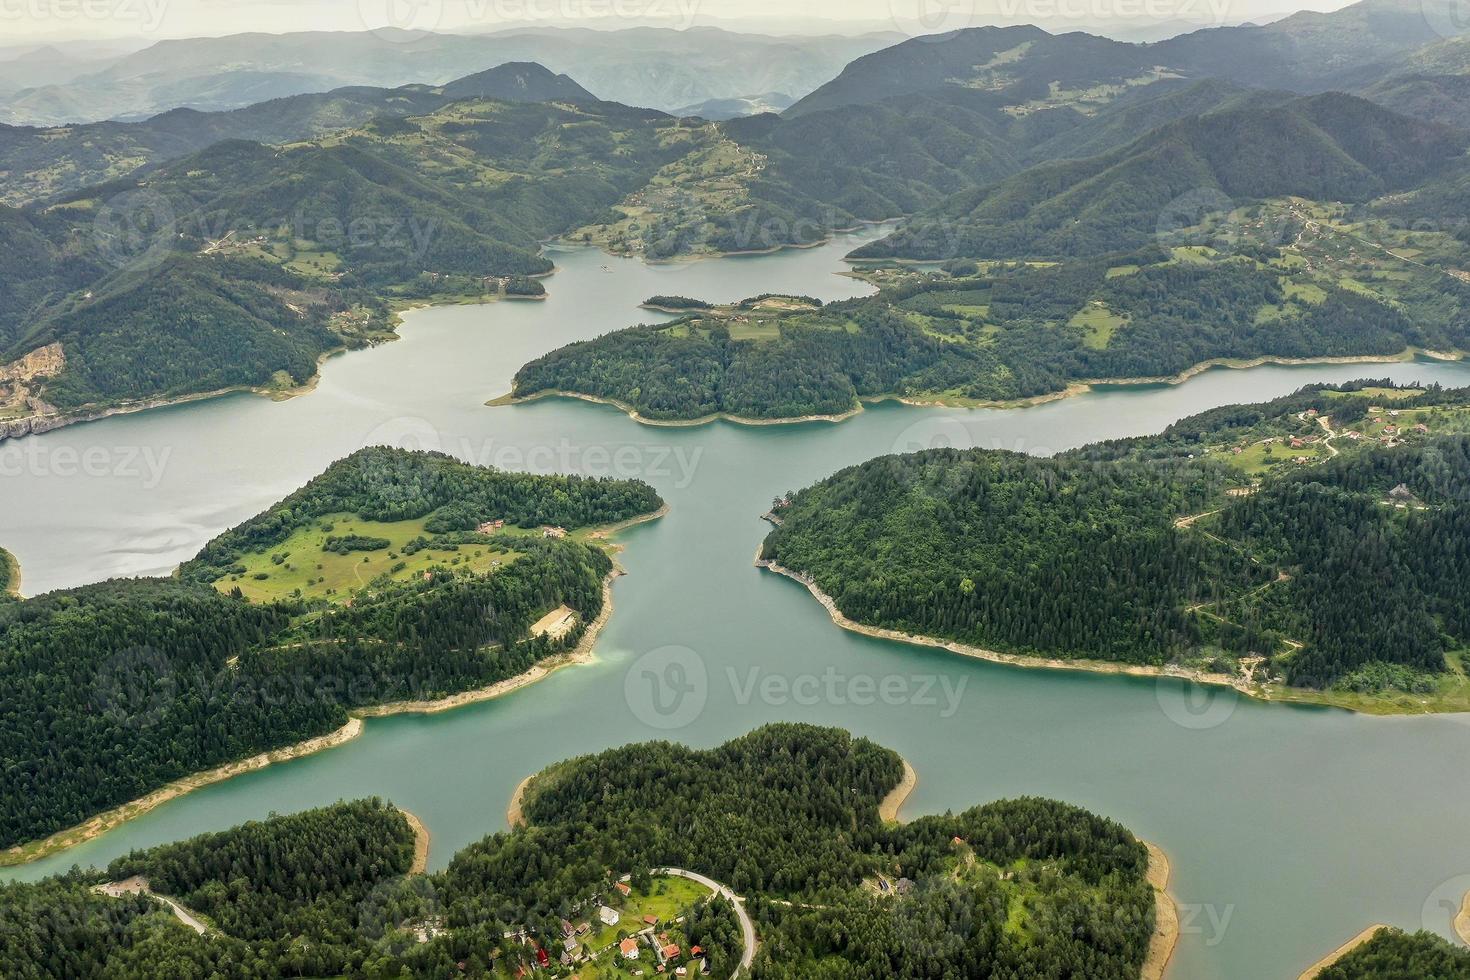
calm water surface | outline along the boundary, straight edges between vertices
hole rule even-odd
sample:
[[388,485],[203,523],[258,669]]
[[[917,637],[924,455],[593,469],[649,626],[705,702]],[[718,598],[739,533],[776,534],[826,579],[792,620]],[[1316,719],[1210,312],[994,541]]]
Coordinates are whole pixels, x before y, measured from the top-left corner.
[[[505,803],[517,781],[551,762],[631,741],[668,737],[707,747],[774,720],[840,725],[903,752],[921,776],[905,812],[913,816],[1026,793],[1064,798],[1118,819],[1171,854],[1185,929],[1171,975],[1184,979],[1290,977],[1373,921],[1449,933],[1450,907],[1470,885],[1470,783],[1462,775],[1470,740],[1466,716],[1383,719],[1249,702],[1165,682],[1008,668],[843,633],[797,585],[751,567],[771,497],[877,455],[935,445],[975,445],[1047,454],[1108,437],[1148,433],[1209,406],[1274,397],[1308,383],[1372,375],[1470,385],[1470,365],[1424,364],[1212,371],[1178,387],[1118,388],[1026,410],[972,412],[879,406],[837,426],[644,428],[611,409],[562,399],[489,409],[521,363],[559,345],[655,317],[635,307],[656,292],[728,300],[775,290],[842,299],[868,290],[842,275],[841,256],[867,236],[852,236],[820,249],[656,268],[583,250],[561,252],[547,302],[440,308],[411,314],[397,343],[332,360],[314,394],[282,403],[243,395],[85,425],[1,446],[0,541],[21,559],[27,594],[123,575],[165,573],[216,533],[263,509],[347,453],[371,443],[425,446],[509,468],[645,477],[674,508],[665,519],[625,534],[627,575],[615,587],[616,613],[598,645],[598,660],[500,700],[440,716],[376,720],[349,746],[197,791],[76,850],[8,873],[27,880],[250,819],[377,793],[419,814],[433,833],[433,864],[504,824]],[[643,670],[677,660],[696,689],[669,716],[650,709]],[[867,682],[888,685],[889,699],[865,697]]]

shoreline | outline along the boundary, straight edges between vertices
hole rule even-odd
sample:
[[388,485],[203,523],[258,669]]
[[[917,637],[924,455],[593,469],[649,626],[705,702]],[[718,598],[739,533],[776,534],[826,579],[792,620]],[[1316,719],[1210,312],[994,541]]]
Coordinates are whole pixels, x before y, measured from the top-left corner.
[[1470,946],[1470,891],[1467,891],[1462,900],[1461,906],[1452,923],[1454,931],[1463,945]]
[[642,415],[632,406],[617,399],[563,390],[546,390],[523,396],[509,393],[486,402],[486,407],[500,407],[526,404],[548,398],[568,398],[616,408],[640,424],[655,427],[697,427],[720,421],[749,426],[767,426],[816,422],[838,423],[849,419],[864,411],[861,404],[843,413],[834,415],[811,415],[766,419],[749,418],[722,412],[691,419],[653,420]]
[[1381,923],[1370,926],[1326,956],[1319,960],[1300,974],[1298,980],[1315,980],[1321,973],[1389,927]]
[[1161,980],[1166,975],[1180,935],[1180,927],[1177,905],[1168,890],[1171,873],[1171,866],[1167,856],[1161,848],[1149,841],[1140,841],[1145,845],[1149,857],[1146,878],[1154,893],[1156,919],[1147,954],[1140,976],[1142,980]]
[[359,717],[349,717],[348,723],[335,731],[292,745],[262,753],[178,779],[135,800],[95,815],[82,823],[39,840],[15,845],[0,853],[0,868],[24,865],[56,854],[101,836],[111,830],[164,804],[198,789],[279,763],[303,758],[350,742],[361,734],[365,723]]
[[[486,305],[506,299],[545,300],[547,296],[510,297],[503,294],[485,294],[477,296],[467,295],[441,302],[407,302],[400,306],[389,300],[388,329],[358,345],[340,344],[318,354],[314,371],[305,381],[285,387],[273,387],[265,385],[240,385],[170,397],[162,396],[131,400],[114,405],[80,409],[70,414],[40,415],[0,422],[0,445],[8,440],[43,434],[74,425],[98,421],[113,417],[178,406],[240,394],[251,394],[277,401],[286,401],[312,393],[319,386],[325,362],[340,355],[379,346],[402,339],[399,330],[405,323],[404,314],[442,306]],[[554,275],[553,271],[530,277],[539,279]]]
[[[595,642],[613,614],[613,581],[627,573],[617,562],[603,581],[603,608],[573,650],[543,659],[525,672],[480,689],[460,693],[432,701],[404,701],[351,710],[346,724],[336,731],[175,780],[137,799],[97,814],[82,823],[39,840],[17,844],[0,852],[0,868],[24,865],[57,854],[94,839],[155,808],[198,789],[280,762],[292,761],[346,744],[361,735],[366,719],[388,717],[400,714],[435,714],[501,697],[537,682],[565,667],[592,663]],[[667,505],[659,511],[594,531],[610,535],[625,526],[655,520],[667,513]]]
[[22,571],[19,561],[13,554],[4,548],[0,548],[0,559],[7,571],[8,576],[5,593],[12,598],[21,599]]
[[521,780],[514,789],[506,810],[506,818],[508,826],[512,829],[525,825],[525,817],[522,809],[527,788],[535,778],[537,774],[533,774]]
[[[1406,710],[1391,703],[1362,706],[1331,700],[1329,691],[1248,686],[1238,675],[1221,674],[1173,665],[1160,666],[1006,653],[943,639],[872,626],[849,619],[837,607],[835,601],[805,575],[760,557],[758,548],[754,566],[790,579],[804,586],[827,611],[833,622],[843,629],[873,638],[935,648],[974,659],[1020,668],[1079,672],[1102,675],[1177,679],[1215,688],[1228,688],[1261,703],[1342,710],[1363,717],[1410,717],[1418,715],[1464,713],[1458,708]],[[1470,915],[1467,915],[1467,931],[1470,931]]]
[[[615,259],[635,259],[651,266],[687,265],[706,260],[741,257],[774,255],[789,250],[808,250],[830,245],[840,236],[855,234],[866,229],[887,225],[896,226],[909,215],[901,215],[896,217],[876,220],[860,220],[850,227],[826,229],[822,238],[811,242],[777,244],[765,248],[728,251],[713,251],[687,254],[660,259],[650,259],[636,251],[616,252],[598,243],[553,238],[550,243],[558,248],[591,248]],[[855,263],[844,256],[844,262]]]
[[1200,362],[1174,375],[1074,380],[1058,391],[1016,399],[975,400],[959,398],[905,396],[894,393],[858,396],[854,408],[839,414],[820,414],[764,419],[751,418],[719,412],[691,419],[650,419],[640,414],[636,408],[618,399],[561,389],[550,389],[523,396],[509,393],[484,403],[490,407],[523,404],[550,397],[570,398],[614,407],[642,425],[669,427],[701,426],[720,421],[752,426],[846,421],[861,413],[866,405],[894,402],[910,407],[1013,410],[1040,406],[1091,393],[1099,388],[1162,385],[1177,386],[1214,369],[1245,370],[1269,366],[1313,366],[1408,363],[1422,357],[1439,362],[1461,362],[1470,356],[1470,351],[1432,351],[1410,347],[1394,355],[1363,355],[1299,358],[1268,356],[1250,359],[1215,358]]
[[848,631],[874,638],[936,648],[975,659],[1023,668],[1074,671],[1101,674],[1146,677],[1169,677],[1217,687],[1229,687],[1243,694],[1265,700],[1230,675],[1210,673],[1181,667],[1126,664],[1084,659],[1073,660],[999,652],[951,641],[862,624],[847,617],[837,608],[835,601],[806,576],[766,559],[756,557],[756,567],[785,577],[804,586],[827,611],[835,624]]
[[881,821],[894,823],[902,823],[900,816],[901,808],[918,784],[917,773],[907,759],[900,756],[903,767],[903,774],[899,783],[879,803],[878,812]]
[[429,831],[420,818],[411,812],[400,807],[395,807],[403,816],[415,835],[414,856],[408,875],[420,875],[426,873],[432,837]]

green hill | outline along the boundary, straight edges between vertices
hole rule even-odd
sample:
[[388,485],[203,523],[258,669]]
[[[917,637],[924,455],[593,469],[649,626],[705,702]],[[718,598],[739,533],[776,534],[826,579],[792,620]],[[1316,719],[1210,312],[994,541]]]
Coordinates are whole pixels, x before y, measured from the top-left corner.
[[1329,93],[1275,105],[1275,97],[1169,123],[1118,150],[1085,160],[1040,165],[987,188],[964,192],[916,218],[893,236],[856,251],[859,258],[1000,258],[1074,256],[1138,247],[1153,239],[1178,202],[1189,203],[1187,196],[1240,203],[1285,196],[1331,201],[1365,202],[1387,193],[1407,190],[1453,168],[1470,138],[1459,131],[1402,116],[1358,98]]
[[535,63],[509,63],[438,86],[412,85],[396,88],[348,87],[263,101],[232,111],[207,112],[178,108],[136,123],[111,121],[47,128],[0,126],[0,167],[7,175],[0,203],[22,205],[126,176],[146,166],[180,158],[226,140],[278,143],[314,138],[326,133],[363,126],[377,118],[426,114],[455,101],[477,99],[510,102],[595,102],[597,98],[566,75],[557,75]]
[[[331,732],[345,724],[351,710],[404,700],[433,699],[490,686],[575,647],[603,609],[604,581],[614,568],[606,551],[584,535],[559,539],[542,535],[540,523],[577,531],[648,515],[662,504],[642,482],[515,474],[474,467],[441,455],[371,447],[338,462],[292,497],[211,542],[173,578],[112,581],[0,604],[0,680],[15,695],[0,706],[0,724],[18,734],[0,747],[0,849],[46,837],[185,776]],[[568,629],[533,631],[538,620],[563,606],[575,613]],[[308,692],[301,697],[260,698],[265,690]]]
[[[903,760],[891,750],[837,729],[778,723],[704,750],[663,742],[630,745],[559,763],[535,776],[526,792],[524,824],[463,847],[437,874],[409,874],[415,835],[405,816],[377,799],[343,803],[133,852],[106,868],[0,887],[0,957],[21,976],[165,975],[405,977],[484,976],[540,973],[630,974],[658,959],[666,972],[729,980],[746,954],[742,922],[759,936],[751,974],[781,980],[819,976],[1061,976],[1083,964],[1088,980],[1135,980],[1145,961],[1156,914],[1148,848],[1120,824],[1074,806],[1039,798],[1001,800],[900,825],[882,820],[879,803],[904,778]],[[136,876],[210,923],[207,936],[185,929],[150,895],[107,896],[95,887]],[[706,877],[741,896],[739,908],[689,878],[659,872],[667,868]],[[619,957],[620,932],[641,947],[637,961]],[[595,914],[604,905],[619,913],[619,924],[604,928]],[[634,935],[650,914],[658,924],[645,939]]]
[[1470,391],[1400,391],[1379,386],[1313,389],[1263,406],[1234,406],[1179,423],[1161,436],[1088,447],[1048,460],[985,450],[938,450],[878,459],[843,471],[779,505],[761,557],[815,582],[845,615],[861,623],[1017,655],[1183,667],[1225,676],[1246,689],[1290,696],[1283,683],[1341,703],[1387,711],[1462,710],[1470,691],[1463,655],[1470,643],[1470,622],[1457,598],[1459,570],[1470,556],[1470,512],[1460,487],[1470,468]]

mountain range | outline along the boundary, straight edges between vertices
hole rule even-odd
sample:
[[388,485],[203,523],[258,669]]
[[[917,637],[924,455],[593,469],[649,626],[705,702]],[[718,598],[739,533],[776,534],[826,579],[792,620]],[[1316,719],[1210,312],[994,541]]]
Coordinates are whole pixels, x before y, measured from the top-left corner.
[[[0,416],[9,433],[116,404],[238,387],[287,388],[308,381],[322,352],[388,336],[394,303],[541,289],[522,280],[551,270],[540,243],[561,237],[649,258],[806,244],[860,221],[907,218],[898,232],[859,251],[859,259],[1078,260],[1148,247],[1165,232],[1268,202],[1292,212],[1294,229],[1352,236],[1351,221],[1459,222],[1461,231],[1422,240],[1369,241],[1374,248],[1413,247],[1419,267],[1464,276],[1470,190],[1462,107],[1452,96],[1470,75],[1470,37],[1412,46],[1427,29],[1394,0],[1367,0],[1338,14],[1291,17],[1264,28],[1221,28],[1211,34],[1242,51],[1232,76],[1280,57],[1283,44],[1356,52],[1322,57],[1315,76],[1341,75],[1370,32],[1381,32],[1378,73],[1354,69],[1357,92],[1315,91],[1304,70],[1281,89],[1262,88],[1185,63],[1198,34],[1146,46],[1025,27],[973,29],[864,54],[788,110],[715,120],[623,105],[582,74],[519,61],[431,85],[351,86],[212,114],[181,108],[141,121],[0,130],[5,206],[0,213]],[[1456,335],[1442,319],[1459,311],[1402,282],[1374,301],[1437,317],[1436,336]],[[751,59],[765,42],[697,31],[682,50],[730,42],[718,68]],[[199,50],[187,43],[153,50],[164,70],[192,71]],[[612,61],[664,34],[639,30],[607,43]],[[299,69],[303,39],[292,35],[277,52],[271,70]],[[545,32],[538,43],[588,43],[576,32]],[[788,65],[745,80],[758,92]],[[366,56],[382,38],[347,37]],[[738,105],[700,104],[712,116]]]
[[713,99],[742,98],[769,92],[804,93],[826,81],[854,57],[890,44],[894,35],[803,37],[767,37],[701,27],[683,31],[646,27],[616,32],[576,29],[529,29],[478,35],[421,34],[390,31],[259,34],[162,41],[144,50],[97,63],[90,71],[58,79],[0,68],[0,94],[10,85],[29,86],[0,96],[0,123],[48,127],[72,123],[142,118],[182,107],[213,111],[233,109],[276,98],[353,86],[396,87],[412,84],[439,85],[501,63],[534,61],[558,73],[569,73],[607,100],[671,110]]

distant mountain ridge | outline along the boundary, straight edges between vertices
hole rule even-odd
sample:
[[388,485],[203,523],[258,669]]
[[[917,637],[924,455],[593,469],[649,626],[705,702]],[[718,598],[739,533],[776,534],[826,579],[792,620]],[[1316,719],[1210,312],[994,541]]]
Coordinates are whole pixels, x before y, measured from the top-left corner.
[[1168,123],[1118,150],[1080,160],[1039,165],[988,187],[961,192],[937,207],[916,216],[905,228],[854,253],[860,258],[901,257],[920,259],[1078,256],[1139,247],[1152,240],[1173,202],[1190,195],[1215,195],[1214,201],[1244,201],[1289,195],[1319,200],[1364,202],[1387,193],[1410,189],[1448,170],[1464,156],[1470,134],[1402,116],[1360,98],[1334,93],[1283,101],[1266,92],[1233,107]]
[[569,73],[606,100],[670,110],[715,98],[743,97],[753,92],[808,92],[832,77],[851,59],[889,44],[894,36],[774,38],[703,27],[682,31],[646,27],[615,31],[570,28],[518,30],[479,35],[312,32],[278,35],[258,34],[162,41],[143,51],[99,63],[91,72],[60,84],[43,84],[0,98],[0,123],[39,126],[147,117],[181,106],[219,112],[268,99],[353,86],[396,87],[411,84],[439,85],[498,64],[535,61],[556,73]]
[[1302,12],[1269,24],[1209,28],[1150,44],[1125,43],[1082,33],[1051,34],[1037,27],[980,27],[913,39],[855,60],[835,79],[801,99],[788,113],[798,115],[842,105],[865,104],[946,87],[974,89],[1003,105],[1022,106],[1056,91],[1138,83],[1152,73],[1161,77],[1220,78],[1255,87],[1314,93],[1336,88],[1358,88],[1395,72],[1395,63],[1421,48],[1438,44],[1453,51],[1453,35],[1470,34],[1470,22],[1457,14],[1456,0],[1363,0],[1333,13]]

